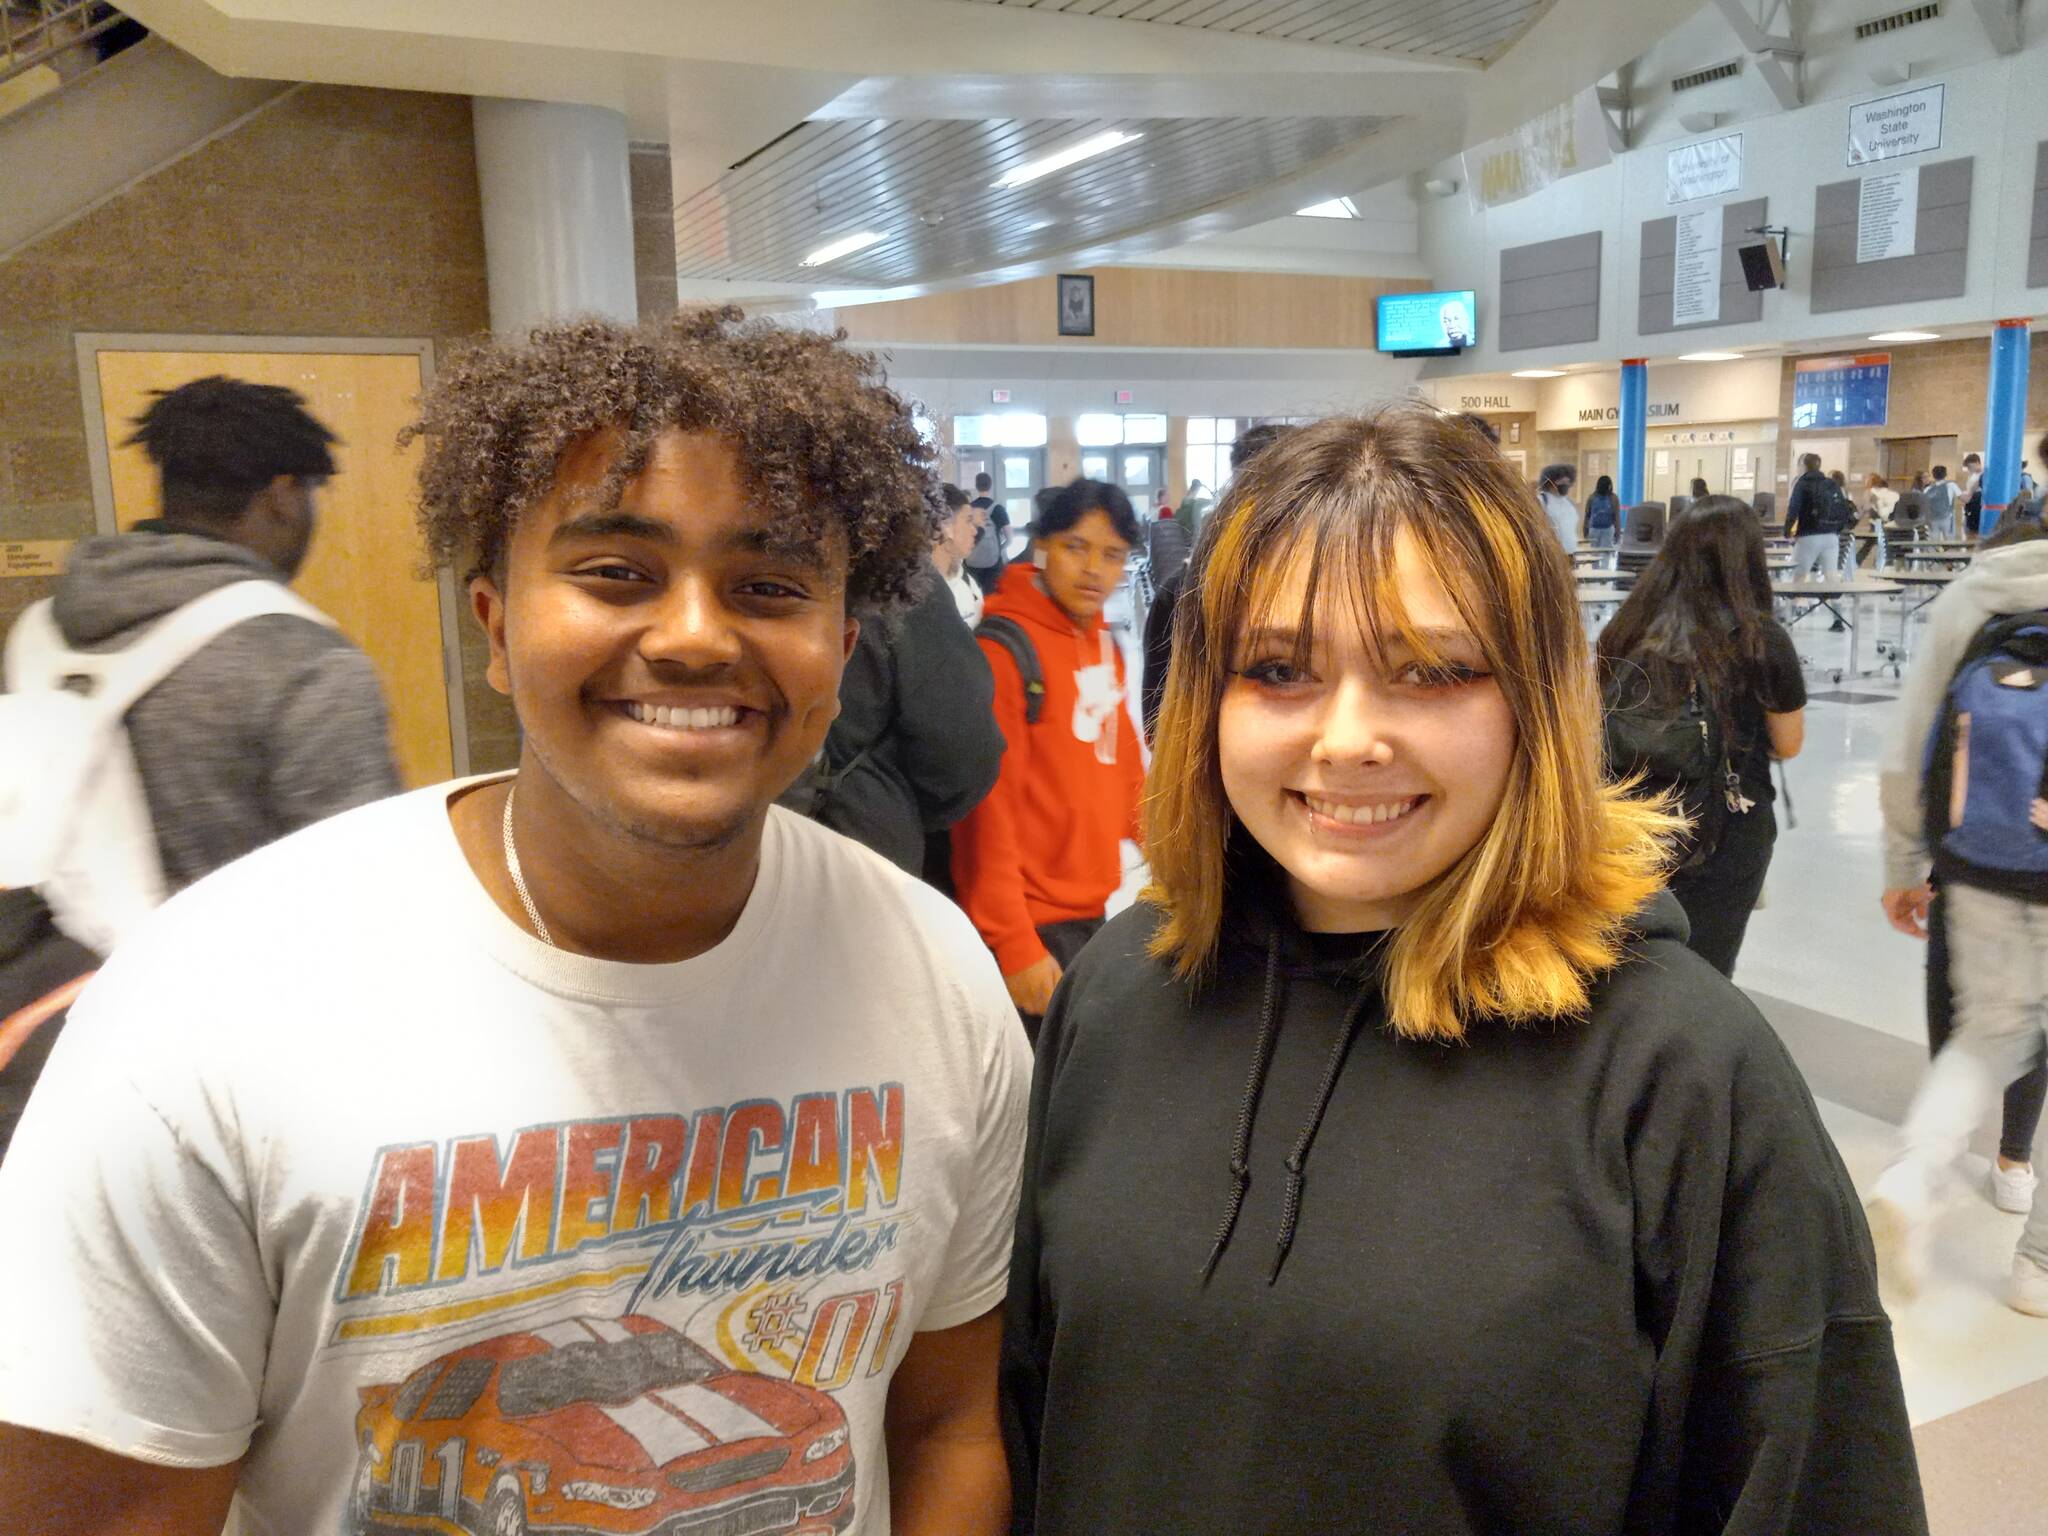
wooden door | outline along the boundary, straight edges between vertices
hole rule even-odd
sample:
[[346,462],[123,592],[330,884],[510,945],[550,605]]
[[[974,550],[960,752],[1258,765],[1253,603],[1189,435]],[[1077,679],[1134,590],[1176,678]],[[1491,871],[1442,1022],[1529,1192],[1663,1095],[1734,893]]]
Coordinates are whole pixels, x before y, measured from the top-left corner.
[[438,782],[454,771],[439,589],[421,574],[422,549],[413,518],[419,444],[399,449],[396,434],[411,419],[424,382],[418,354],[102,350],[96,354],[116,525],[124,529],[160,513],[157,473],[139,447],[122,447],[153,392],[215,374],[292,388],[305,397],[309,411],[341,439],[334,451],[338,472],[318,495],[315,541],[293,589],[336,620],[342,632],[366,652],[377,669],[391,716],[396,759],[408,787]]

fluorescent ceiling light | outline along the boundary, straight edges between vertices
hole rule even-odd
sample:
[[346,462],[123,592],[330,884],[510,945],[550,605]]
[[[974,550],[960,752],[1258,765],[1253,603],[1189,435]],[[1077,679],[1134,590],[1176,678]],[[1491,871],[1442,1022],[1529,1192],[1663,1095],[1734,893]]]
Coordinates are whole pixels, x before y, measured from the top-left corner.
[[1565,376],[1564,370],[1538,369],[1515,370],[1510,376],[1518,378],[1545,379]]
[[1004,174],[992,187],[1004,190],[1019,187],[1142,138],[1142,134],[1111,130],[1073,144],[1064,149],[1025,164]]
[[801,260],[800,266],[807,268],[825,265],[879,243],[886,237],[881,232],[865,231],[845,236],[815,250]]
[[1339,197],[1296,210],[1296,217],[1327,218],[1356,220],[1361,216],[1354,200],[1348,197]]
[[1679,360],[1693,362],[1713,362],[1739,360],[1743,354],[1727,352],[1706,351],[1681,355]]
[[1901,330],[1871,334],[1868,339],[1872,341],[1898,343],[1930,341],[1940,339],[1938,333],[1908,330]]

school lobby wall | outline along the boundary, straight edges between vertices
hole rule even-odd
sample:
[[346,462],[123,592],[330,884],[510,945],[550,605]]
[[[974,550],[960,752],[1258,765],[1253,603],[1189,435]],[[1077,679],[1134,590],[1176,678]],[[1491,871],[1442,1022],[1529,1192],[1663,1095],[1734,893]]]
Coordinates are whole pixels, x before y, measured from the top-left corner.
[[[484,250],[469,101],[463,97],[306,85],[0,264],[0,539],[75,540],[96,533],[85,423],[73,338],[75,332],[135,332],[177,335],[431,338],[441,344],[488,329]],[[464,619],[464,686],[473,763],[479,769],[512,761],[518,748],[510,708],[484,681],[482,642]],[[0,629],[51,588],[47,577],[0,579]],[[0,178],[29,171],[5,166]]]
[[[1877,170],[1904,169],[1969,157],[1973,172],[1964,291],[1956,297],[1818,313],[1810,308],[1816,187],[1862,175],[1845,164],[1850,104],[1887,95],[1853,70],[1836,69],[1823,78],[1824,98],[1796,111],[1730,121],[1710,135],[1744,134],[1742,188],[1726,198],[1671,205],[1665,203],[1666,153],[1689,139],[1671,122],[1607,166],[1564,179],[1534,196],[1490,210],[1473,210],[1462,194],[1424,207],[1422,256],[1441,287],[1474,287],[1482,296],[1479,345],[1425,371],[1437,377],[1809,340],[1817,342],[1910,326],[1940,327],[2034,314],[2048,292],[2026,286],[2037,145],[2048,133],[2048,96],[2038,84],[2048,53],[2037,41],[2024,52],[1912,78],[1907,89],[1946,84],[1942,144],[1930,153],[1884,162]],[[1764,294],[1759,321],[1644,334],[1638,326],[1643,223],[1678,212],[1758,199],[1768,199],[1768,222],[1793,228],[1786,289]],[[1601,292],[1597,340],[1552,348],[1501,352],[1498,346],[1499,268],[1502,249],[1598,230],[1601,236]],[[1457,162],[1446,162],[1438,172],[1455,180],[1463,174]]]

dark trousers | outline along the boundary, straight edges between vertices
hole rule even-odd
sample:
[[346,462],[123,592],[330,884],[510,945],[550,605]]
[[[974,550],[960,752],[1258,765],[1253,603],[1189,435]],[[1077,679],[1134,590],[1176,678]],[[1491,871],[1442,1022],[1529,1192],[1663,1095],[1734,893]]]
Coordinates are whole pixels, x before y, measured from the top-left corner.
[[[1038,927],[1036,931],[1042,942],[1063,971],[1069,969],[1084,947],[1105,924],[1104,916],[1076,919]],[[1028,1038],[1035,1042],[1042,1015],[1021,1014]]]
[[[1946,919],[1947,904],[1937,898],[1930,913],[1926,979],[1926,1002],[1930,1051],[1937,1055],[1954,1030],[1954,994],[1950,979],[1950,945]],[[2035,1132],[2048,1096],[2048,1065],[2039,1065],[2006,1087],[2004,1098],[1999,1153],[2010,1162],[2030,1163]]]
[[1769,867],[1777,831],[1772,804],[1760,801],[1751,812],[1730,817],[1719,848],[1701,866],[1674,874],[1669,887],[1686,912],[1691,929],[1688,946],[1726,976],[1732,977],[1747,927]]

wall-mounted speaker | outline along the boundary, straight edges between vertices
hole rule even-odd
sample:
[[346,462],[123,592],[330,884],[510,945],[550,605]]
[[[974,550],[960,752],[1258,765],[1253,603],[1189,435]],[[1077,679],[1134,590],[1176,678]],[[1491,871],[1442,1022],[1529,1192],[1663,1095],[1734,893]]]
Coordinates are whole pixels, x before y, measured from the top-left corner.
[[1783,288],[1785,284],[1785,273],[1780,245],[1776,237],[1766,236],[1759,243],[1741,245],[1738,250],[1747,289],[1752,292]]

